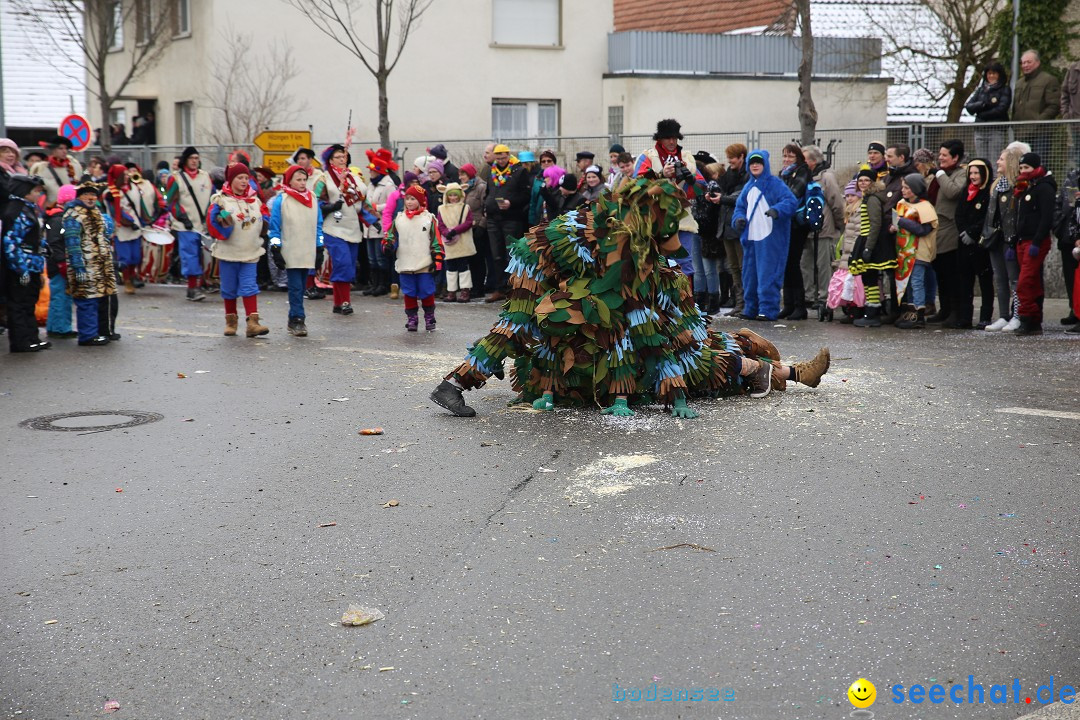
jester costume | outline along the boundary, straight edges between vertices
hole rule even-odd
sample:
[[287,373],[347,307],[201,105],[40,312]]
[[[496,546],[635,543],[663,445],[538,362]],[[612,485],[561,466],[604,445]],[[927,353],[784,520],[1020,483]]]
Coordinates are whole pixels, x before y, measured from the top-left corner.
[[814,361],[787,368],[778,365],[779,354],[772,344],[747,329],[734,333],[708,332],[704,317],[695,304],[689,282],[672,260],[684,253],[677,232],[688,201],[675,184],[646,177],[625,183],[618,191],[535,227],[511,245],[508,271],[511,277],[509,296],[492,331],[473,345],[462,362],[430,396],[437,403],[463,417],[475,414],[462,400],[461,391],[482,387],[491,375],[502,378],[503,359],[514,357],[510,381],[521,402],[532,402],[536,409],[551,409],[556,402],[571,406],[600,405],[606,414],[629,415],[628,403],[663,403],[677,418],[697,416],[685,403],[689,396],[717,397],[756,390],[759,397],[773,387],[783,390],[789,378],[815,387],[829,365],[825,348]]

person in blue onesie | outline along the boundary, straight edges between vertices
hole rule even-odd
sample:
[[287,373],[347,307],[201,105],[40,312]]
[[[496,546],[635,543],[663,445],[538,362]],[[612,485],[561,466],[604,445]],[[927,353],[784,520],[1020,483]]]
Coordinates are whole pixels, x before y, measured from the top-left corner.
[[745,306],[742,318],[766,321],[776,320],[781,309],[781,294],[790,237],[791,220],[797,209],[797,199],[780,178],[771,175],[768,150],[753,150],[746,160],[750,177],[737,199],[732,225],[739,234],[744,253],[742,272]]

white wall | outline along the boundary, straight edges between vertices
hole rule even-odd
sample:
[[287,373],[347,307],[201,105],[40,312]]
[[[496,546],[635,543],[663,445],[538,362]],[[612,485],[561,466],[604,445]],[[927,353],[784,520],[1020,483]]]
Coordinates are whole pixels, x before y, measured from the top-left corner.
[[[603,83],[604,106],[624,106],[624,134],[631,135],[653,133],[659,119],[672,116],[680,121],[684,133],[701,133],[735,131],[787,131],[799,128],[797,112],[798,83],[795,78],[724,77],[720,76],[676,77],[652,76],[608,76]],[[818,127],[825,129],[884,126],[886,122],[888,79],[870,82],[815,79],[812,90],[819,117]]]
[[[562,0],[563,47],[556,49],[492,47],[492,0],[436,0],[410,36],[404,54],[389,79],[391,137],[395,139],[449,140],[488,137],[491,133],[491,99],[560,100],[560,131],[564,134],[593,134],[606,131],[606,115],[601,100],[602,73],[606,66],[606,34],[612,30],[612,0]],[[357,58],[320,33],[302,14],[281,0],[192,0],[192,38],[175,41],[161,62],[128,89],[128,96],[159,98],[158,139],[160,144],[175,143],[174,102],[204,98],[212,62],[220,53],[223,28],[233,27],[254,35],[257,47],[278,38],[287,39],[303,67],[289,89],[301,110],[289,129],[305,129],[312,124],[316,141],[327,142],[343,138],[348,115],[352,109],[357,143],[377,140],[378,111],[376,83]],[[197,127],[207,127],[211,114],[204,108],[198,110]],[[132,101],[127,115],[135,115]]]

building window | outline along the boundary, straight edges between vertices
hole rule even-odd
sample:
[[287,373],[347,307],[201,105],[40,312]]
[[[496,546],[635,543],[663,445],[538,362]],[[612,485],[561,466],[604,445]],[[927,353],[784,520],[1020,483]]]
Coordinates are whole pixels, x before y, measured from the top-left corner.
[[123,50],[124,44],[124,18],[122,2],[119,0],[115,0],[107,6],[106,12],[111,15],[112,21],[110,30],[111,34],[110,41],[108,47],[109,51],[119,51]]
[[151,0],[135,0],[136,42],[140,46],[152,43],[154,31],[153,24],[152,5]]
[[623,106],[608,106],[608,134],[613,137],[622,135],[624,131],[624,110]]
[[561,30],[561,12],[562,0],[492,0],[493,12],[492,23],[493,43],[499,45],[517,45],[557,47],[562,45]]
[[498,139],[516,139],[554,137],[559,135],[559,106],[557,101],[546,100],[538,101],[514,100],[493,100],[492,105],[492,136]]
[[174,9],[174,25],[173,29],[175,37],[186,37],[191,36],[190,0],[175,0]]
[[194,143],[194,114],[192,102],[183,102],[181,103],[176,103],[176,115],[177,143],[183,145],[188,145]]

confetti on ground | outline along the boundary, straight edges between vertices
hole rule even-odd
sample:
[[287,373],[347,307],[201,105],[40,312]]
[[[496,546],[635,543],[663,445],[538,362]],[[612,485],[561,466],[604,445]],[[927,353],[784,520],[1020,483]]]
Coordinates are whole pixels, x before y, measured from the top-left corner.
[[323,523],[318,525],[319,528],[332,527],[336,526],[338,524],[335,522],[326,522],[328,523]]
[[183,373],[179,372],[177,374],[177,378],[180,379],[186,379],[187,377],[187,375]]
[[46,625],[58,624],[58,620],[48,620],[43,623]]
[[341,619],[341,625],[346,626],[360,626],[372,623],[385,617],[384,613],[377,609],[358,606],[354,604],[350,604],[349,608],[343,615]]
[[120,710],[121,706],[119,702],[115,700],[109,700],[104,704],[103,711],[107,713],[112,713]]

